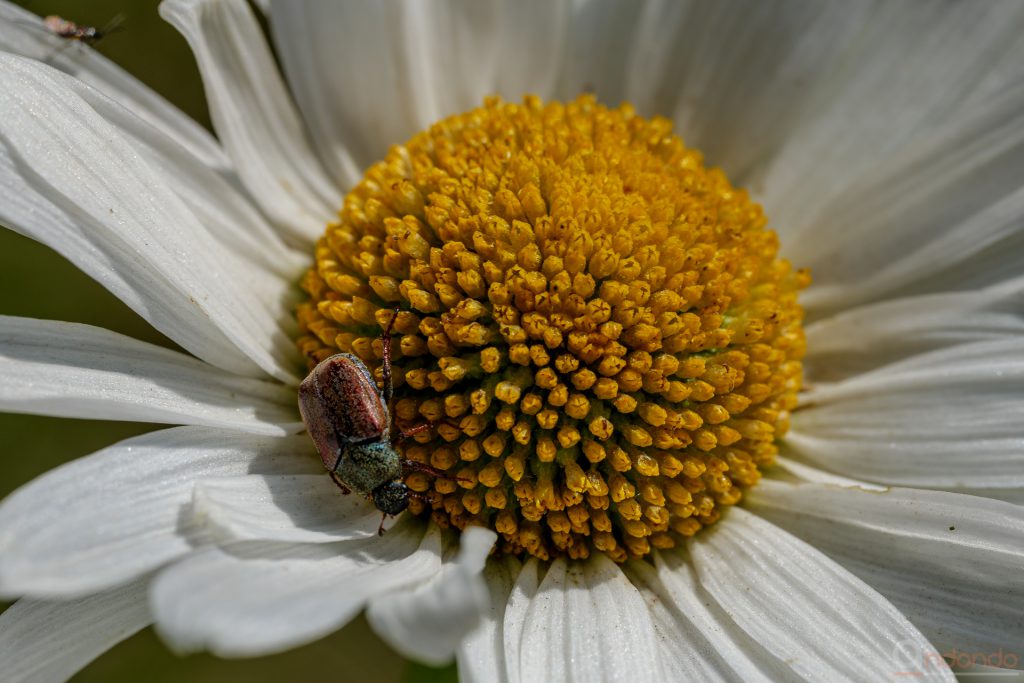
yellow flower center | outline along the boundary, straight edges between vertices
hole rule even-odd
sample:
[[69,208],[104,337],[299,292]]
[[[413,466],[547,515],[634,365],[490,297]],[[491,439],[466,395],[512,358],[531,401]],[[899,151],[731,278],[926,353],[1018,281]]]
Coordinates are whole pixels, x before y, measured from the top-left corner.
[[405,483],[419,495],[409,509],[444,526],[484,525],[499,532],[503,553],[581,558],[598,549],[618,562],[669,547],[714,521],[760,478],[759,467],[771,462],[800,387],[804,340],[797,294],[810,277],[777,257],[778,242],[761,209],[718,170],[705,168],[700,153],[686,148],[665,118],[643,119],[628,104],[611,110],[585,95],[570,104],[489,100],[481,108],[446,119],[391,150],[346,198],[339,218],[316,244],[315,265],[301,283],[311,299],[299,306],[300,346],[311,366],[338,351],[354,353],[379,374],[382,355],[381,330],[398,308],[394,331],[395,422],[407,427],[428,421],[435,425],[400,447],[406,457],[445,471],[452,479],[412,472]]

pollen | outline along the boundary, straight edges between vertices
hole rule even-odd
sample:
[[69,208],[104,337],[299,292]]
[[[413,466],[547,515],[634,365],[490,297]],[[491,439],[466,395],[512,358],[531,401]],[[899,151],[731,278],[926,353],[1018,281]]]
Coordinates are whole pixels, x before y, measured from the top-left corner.
[[446,478],[415,471],[405,481],[415,494],[408,509],[449,529],[481,524],[500,534],[499,551],[517,555],[582,558],[599,551],[620,562],[673,546],[719,519],[723,509],[738,502],[773,460],[800,387],[805,344],[797,296],[810,277],[778,257],[778,241],[761,208],[673,133],[668,119],[639,117],[628,104],[610,110],[586,94],[566,105],[527,97],[520,105],[489,98],[482,107],[441,121],[388,153],[347,196],[340,214],[316,245],[315,264],[301,282],[310,298],[298,306],[299,346],[311,366],[337,352],[354,353],[381,377],[382,329],[393,316],[394,423],[401,429],[430,424],[400,445],[404,456],[446,473]]

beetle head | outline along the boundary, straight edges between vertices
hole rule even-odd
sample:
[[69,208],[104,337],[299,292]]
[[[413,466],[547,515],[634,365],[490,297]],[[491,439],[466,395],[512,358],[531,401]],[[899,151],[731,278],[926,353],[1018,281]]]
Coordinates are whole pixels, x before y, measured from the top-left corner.
[[383,512],[389,515],[397,515],[408,507],[409,501],[409,489],[402,481],[390,481],[379,486],[372,491],[372,495],[375,506]]

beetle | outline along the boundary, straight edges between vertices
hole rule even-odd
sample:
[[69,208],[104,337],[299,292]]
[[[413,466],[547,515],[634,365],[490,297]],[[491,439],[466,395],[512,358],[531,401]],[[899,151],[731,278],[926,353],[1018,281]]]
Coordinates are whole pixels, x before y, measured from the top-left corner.
[[[379,389],[366,365],[355,355],[347,353],[335,354],[318,363],[300,385],[298,393],[299,409],[306,428],[330,476],[345,494],[355,491],[371,498],[383,515],[378,533],[382,535],[384,519],[389,515],[397,515],[408,507],[410,497],[418,496],[402,480],[410,471],[419,471],[442,477],[445,473],[422,463],[402,458],[391,439],[392,427],[390,405],[393,394],[390,335],[399,311],[395,311],[382,333],[383,351],[382,368],[383,390]],[[398,440],[410,437],[433,426],[428,422],[407,430],[397,429]]]

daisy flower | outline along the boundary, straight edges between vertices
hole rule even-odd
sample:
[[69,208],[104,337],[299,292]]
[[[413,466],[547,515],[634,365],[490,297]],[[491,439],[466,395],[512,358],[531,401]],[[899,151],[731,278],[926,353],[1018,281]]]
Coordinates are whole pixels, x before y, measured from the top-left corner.
[[[5,316],[0,323],[0,406],[9,411],[178,425],[119,443],[47,473],[0,505],[0,594],[21,599],[0,617],[0,666],[7,680],[63,680],[111,645],[152,623],[175,650],[245,656],[276,652],[329,634],[364,609],[374,630],[403,654],[430,663],[456,660],[463,681],[953,679],[946,661],[1016,668],[1022,652],[1024,277],[1024,7],[1020,3],[490,2],[270,3],[266,10],[283,75],[244,0],[165,0],[160,12],[188,39],[203,76],[217,139],[84,45],[66,50],[27,12],[0,4],[0,222],[62,253],[181,347],[170,351],[89,326]],[[370,500],[340,493],[317,457],[295,405],[300,378],[333,353],[352,353],[382,379],[383,330],[393,318],[394,429],[430,426],[401,444],[401,455],[428,471],[402,470],[410,506],[378,538],[379,513]]]

